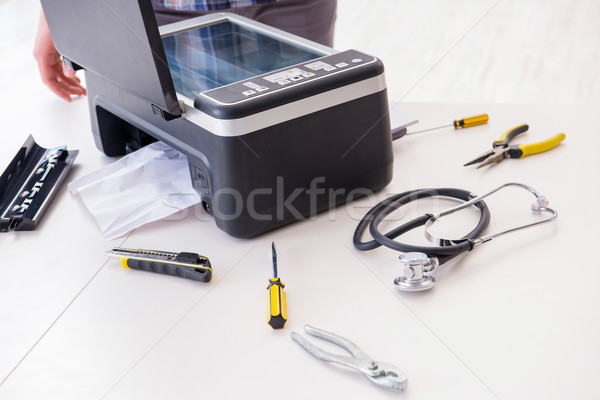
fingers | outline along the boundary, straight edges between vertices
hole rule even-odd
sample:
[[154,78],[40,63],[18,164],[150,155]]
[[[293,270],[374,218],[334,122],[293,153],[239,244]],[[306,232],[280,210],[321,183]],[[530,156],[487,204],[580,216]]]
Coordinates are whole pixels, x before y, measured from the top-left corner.
[[69,102],[72,100],[71,96],[82,96],[86,94],[85,89],[81,85],[69,83],[69,82],[61,80],[58,77],[54,77],[43,81],[56,95]]
[[34,58],[36,59],[42,80],[55,94],[67,101],[71,102],[71,96],[81,96],[86,94],[86,90],[82,87],[79,79],[75,76],[75,72],[64,67],[60,55],[53,43],[50,34],[43,12],[39,19],[38,30],[34,46]]
[[63,62],[63,69],[62,67],[63,74],[67,77],[71,78],[75,77],[79,82],[79,80],[76,76],[76,72],[72,69],[68,67]]
[[75,76],[75,71],[65,72],[61,61],[55,62],[56,57],[52,56],[38,62],[39,68],[42,80],[55,94],[69,102],[71,101],[71,96],[81,96],[86,95],[86,91],[81,84],[79,78]]
[[61,62],[59,66],[56,67],[56,72],[59,83],[69,92],[73,95],[81,96],[86,94],[85,88],[81,85],[80,80],[75,74],[75,71],[69,68]]

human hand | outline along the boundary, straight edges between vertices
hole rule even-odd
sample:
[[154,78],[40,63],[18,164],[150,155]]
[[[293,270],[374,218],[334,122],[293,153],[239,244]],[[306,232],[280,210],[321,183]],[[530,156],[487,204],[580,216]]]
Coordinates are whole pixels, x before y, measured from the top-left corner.
[[53,43],[44,14],[41,12],[34,48],[34,57],[38,64],[42,80],[55,94],[67,101],[71,102],[71,96],[81,96],[86,94],[86,90],[81,84],[79,78],[75,76],[75,72],[62,63],[61,57]]

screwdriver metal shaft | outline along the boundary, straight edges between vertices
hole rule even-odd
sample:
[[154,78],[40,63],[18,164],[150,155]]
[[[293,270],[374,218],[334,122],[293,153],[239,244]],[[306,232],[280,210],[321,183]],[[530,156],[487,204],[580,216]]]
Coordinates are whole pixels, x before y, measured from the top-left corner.
[[406,135],[411,135],[430,131],[454,126],[455,129],[464,128],[485,124],[488,122],[489,118],[488,114],[479,114],[467,117],[458,120],[454,120],[452,124],[445,125],[414,132],[407,132]]

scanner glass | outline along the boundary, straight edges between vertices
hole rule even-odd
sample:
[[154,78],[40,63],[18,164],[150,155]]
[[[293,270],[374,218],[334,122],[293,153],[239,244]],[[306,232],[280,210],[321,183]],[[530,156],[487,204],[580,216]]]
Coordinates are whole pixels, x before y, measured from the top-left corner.
[[273,37],[229,21],[218,22],[218,23],[174,34],[162,38],[163,44],[176,91],[191,99],[202,92],[286,67],[318,58],[325,55]]

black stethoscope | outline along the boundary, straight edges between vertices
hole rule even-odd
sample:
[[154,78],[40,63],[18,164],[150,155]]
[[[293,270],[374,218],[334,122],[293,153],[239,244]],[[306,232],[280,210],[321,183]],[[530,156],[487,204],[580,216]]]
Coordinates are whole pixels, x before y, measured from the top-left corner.
[[[379,203],[368,212],[359,223],[354,233],[353,244],[358,250],[365,251],[374,249],[380,246],[384,246],[403,253],[399,258],[404,267],[403,275],[395,279],[394,283],[399,289],[409,291],[419,291],[428,289],[434,286],[435,278],[429,274],[436,268],[462,253],[471,250],[476,246],[508,233],[552,221],[557,217],[557,212],[553,209],[549,208],[547,199],[529,186],[518,183],[506,183],[483,195],[476,196],[470,192],[460,189],[449,188],[421,189],[404,192],[390,197]],[[551,214],[547,218],[503,231],[498,233],[481,236],[490,221],[490,212],[483,199],[501,189],[510,186],[514,186],[526,189],[536,197],[536,202],[531,207],[532,211],[537,214],[546,213]],[[438,196],[461,200],[461,204],[437,214],[426,214],[403,224],[384,234],[379,230],[379,226],[389,214],[414,201],[425,198]],[[429,228],[440,218],[471,206],[479,209],[479,220],[474,229],[461,238],[455,240],[440,238],[430,233]],[[425,226],[425,237],[435,246],[417,246],[398,242],[393,239],[420,226]],[[367,227],[374,240],[362,243],[361,238]]]

